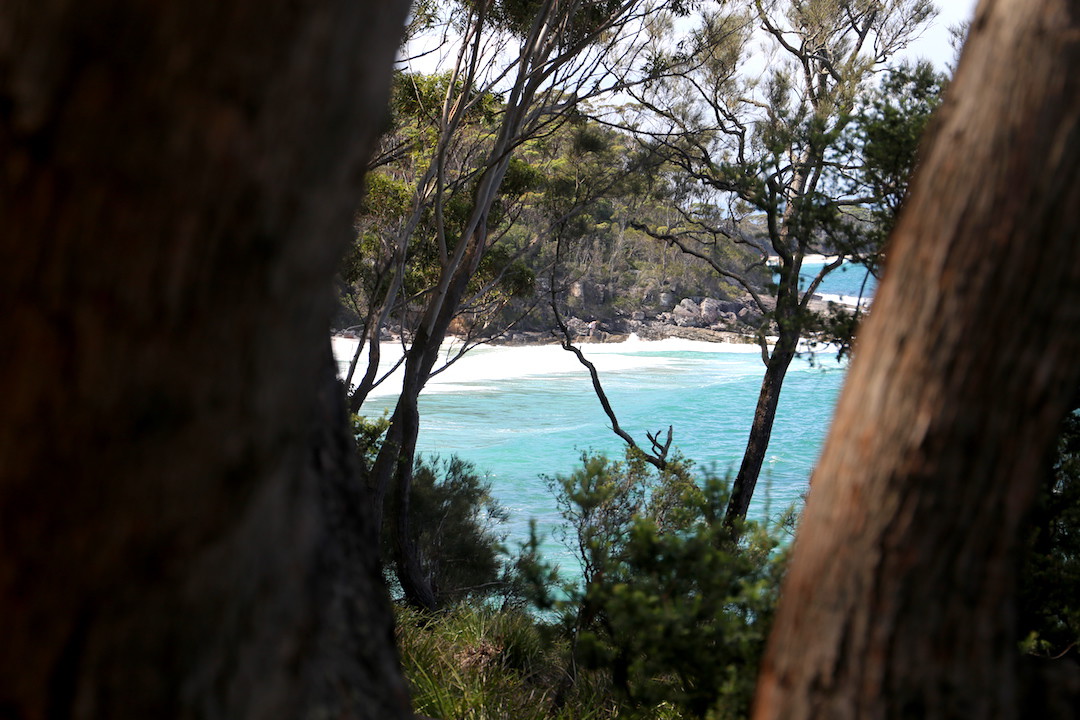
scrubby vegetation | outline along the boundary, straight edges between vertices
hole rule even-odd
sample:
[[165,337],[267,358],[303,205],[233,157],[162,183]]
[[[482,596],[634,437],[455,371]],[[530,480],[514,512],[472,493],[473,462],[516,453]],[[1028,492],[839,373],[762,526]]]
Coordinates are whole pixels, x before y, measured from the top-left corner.
[[[577,561],[576,567],[558,570],[543,557],[536,533],[512,558],[490,528],[491,504],[471,466],[456,459],[425,465],[417,474],[433,481],[421,494],[434,501],[418,504],[426,528],[452,521],[454,547],[469,548],[473,561],[455,575],[437,561],[449,555],[433,533],[421,543],[446,606],[435,614],[400,606],[398,634],[406,673],[413,685],[418,711],[438,717],[499,718],[737,718],[746,716],[786,557],[776,529],[749,522],[734,528],[723,525],[728,483],[709,474],[694,474],[690,462],[677,459],[658,472],[632,449],[619,463],[600,456],[586,456],[577,472],[548,480],[565,522],[557,533]],[[502,556],[502,571],[491,562],[497,554]],[[472,520],[450,519],[464,511]]]
[[398,639],[403,667],[412,689],[415,711],[438,718],[466,718],[470,720],[503,720],[510,717],[525,720],[601,720],[618,716],[618,707],[611,700],[610,685],[596,675],[581,677],[561,703],[555,703],[556,690],[563,681],[568,644],[540,620],[524,610],[461,605],[435,616],[400,605],[398,612]]

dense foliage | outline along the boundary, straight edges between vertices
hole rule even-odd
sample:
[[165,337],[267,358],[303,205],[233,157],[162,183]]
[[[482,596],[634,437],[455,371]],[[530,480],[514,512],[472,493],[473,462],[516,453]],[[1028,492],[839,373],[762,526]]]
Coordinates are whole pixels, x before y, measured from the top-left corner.
[[[444,461],[420,459],[414,476],[413,529],[442,611],[438,615],[399,609],[399,635],[404,663],[421,710],[442,716],[513,717],[558,718],[636,716],[679,718],[738,718],[747,712],[784,565],[778,531],[751,522],[734,529],[723,524],[728,484],[710,474],[695,474],[689,462],[675,457],[662,472],[645,462],[640,452],[629,449],[623,462],[587,455],[578,471],[548,481],[564,520],[556,533],[577,561],[577,567],[559,571],[543,554],[536,532],[516,555],[508,552],[499,526],[507,517],[473,466],[454,457]],[[372,458],[387,421],[356,419],[357,441],[362,455]],[[383,533],[385,562],[393,562],[393,534],[388,526]]]
[[867,193],[868,200],[863,207],[867,216],[854,219],[853,227],[846,236],[854,242],[838,239],[838,249],[859,257],[875,274],[879,274],[884,260],[885,242],[895,223],[905,200],[909,181],[918,164],[920,142],[943,97],[948,80],[926,61],[913,64],[901,63],[884,72],[878,86],[859,102],[854,124],[846,138],[844,150],[860,168],[860,178],[849,182],[848,190],[856,196],[860,191]]
[[638,451],[630,449],[621,463],[597,456],[586,457],[578,472],[550,480],[566,523],[562,539],[578,558],[580,576],[563,585],[560,597],[538,594],[542,605],[553,607],[570,642],[574,659],[583,667],[608,673],[620,703],[630,712],[653,716],[659,707],[675,708],[681,717],[742,717],[749,709],[757,668],[777,597],[784,559],[776,534],[753,522],[734,529],[724,524],[728,484],[712,475],[695,476],[688,462],[675,458],[661,471],[646,463]]
[[477,473],[475,466],[455,455],[445,460],[418,458],[413,480],[412,495],[412,513],[424,521],[413,523],[414,541],[420,549],[424,571],[429,575],[440,606],[444,607],[468,598],[479,601],[504,589],[504,535],[498,527],[507,519],[507,512],[491,495],[490,482]]

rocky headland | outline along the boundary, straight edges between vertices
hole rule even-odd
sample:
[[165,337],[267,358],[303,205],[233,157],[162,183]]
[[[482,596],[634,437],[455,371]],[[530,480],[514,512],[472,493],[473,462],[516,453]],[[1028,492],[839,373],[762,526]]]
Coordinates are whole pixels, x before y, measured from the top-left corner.
[[[564,322],[576,342],[621,342],[634,335],[644,340],[659,340],[673,337],[708,342],[751,343],[756,342],[764,317],[751,295],[747,294],[736,300],[707,297],[663,298],[673,303],[670,310],[650,313],[646,310],[637,310],[625,315],[616,313],[608,317],[566,317]],[[491,339],[492,343],[513,345],[561,342],[562,335],[557,328],[553,330],[511,330]],[[835,311],[835,304],[816,298],[809,303],[809,309],[817,313],[826,314]],[[767,296],[761,298],[770,312],[775,306],[774,300]]]

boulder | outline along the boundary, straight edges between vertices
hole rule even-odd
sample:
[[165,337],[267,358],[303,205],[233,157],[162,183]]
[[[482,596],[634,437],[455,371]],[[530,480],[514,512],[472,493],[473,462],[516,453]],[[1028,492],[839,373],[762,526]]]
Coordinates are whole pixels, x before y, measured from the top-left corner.
[[714,325],[718,320],[722,311],[721,301],[711,298],[705,298],[700,305],[700,312],[701,318],[705,325]]
[[681,327],[700,327],[705,324],[702,319],[701,307],[691,299],[686,298],[673,308],[672,313],[676,324]]
[[567,327],[573,335],[582,336],[587,336],[590,331],[589,323],[579,318],[572,317],[564,321]]
[[[763,294],[759,293],[759,297],[766,310],[770,312],[775,309],[775,298],[767,294]],[[758,310],[757,304],[749,293],[745,293],[740,299],[740,304],[749,308],[755,312]]]
[[737,319],[745,324],[753,326],[759,326],[763,320],[763,316],[759,313],[744,307],[737,314]]

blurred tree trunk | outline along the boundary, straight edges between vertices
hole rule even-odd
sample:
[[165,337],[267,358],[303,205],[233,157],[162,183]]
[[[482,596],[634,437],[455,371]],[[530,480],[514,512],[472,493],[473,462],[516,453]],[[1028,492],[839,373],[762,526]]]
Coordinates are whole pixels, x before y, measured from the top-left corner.
[[1074,716],[1077,699],[1044,694],[1051,686],[1064,697],[1077,688],[1047,683],[1042,689],[1025,688],[1015,629],[1016,559],[1021,521],[1029,508],[1057,430],[1080,379],[1080,78],[1080,3],[1070,0],[983,2],[931,144],[896,232],[883,283],[863,333],[812,488],[760,680],[754,718],[1005,718]]
[[382,121],[391,63],[408,3],[340,0],[168,3],[11,0],[0,5],[0,472],[0,718],[110,718],[407,717],[408,701],[396,662],[389,605],[376,566],[376,534],[354,476],[355,459],[327,343],[332,274],[349,235],[364,163]]

